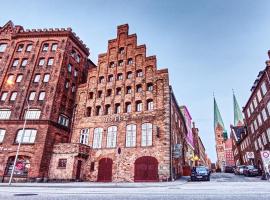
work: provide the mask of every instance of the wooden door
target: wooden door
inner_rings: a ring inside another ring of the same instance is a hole
[[[139,157],[135,162],[135,166],[134,181],[139,182],[147,182],[158,181],[158,162],[156,159],[156,158],[149,156]]]
[[[78,160],[77,165],[76,175],[76,179],[79,180],[80,179],[81,171],[82,161],[80,160]]]
[[[113,162],[112,159],[108,158],[104,158],[99,161],[98,172],[98,176],[97,181],[100,182],[111,182],[112,180],[112,166]]]

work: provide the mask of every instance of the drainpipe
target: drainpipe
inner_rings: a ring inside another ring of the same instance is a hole
[[[169,111],[169,122],[170,138],[170,146],[169,144],[170,148],[170,180],[173,181],[173,165],[172,150],[172,133],[171,118],[171,107],[172,95],[171,86],[169,86],[169,91],[170,89],[169,96],[170,94],[169,99],[169,103],[170,101],[169,106],[170,106]]]

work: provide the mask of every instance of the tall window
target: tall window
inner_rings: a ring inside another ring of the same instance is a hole
[[[13,62],[12,67],[17,67],[19,63],[19,59],[14,59]]]
[[[127,72],[127,79],[131,79],[132,77],[132,72],[128,71],[130,72]]]
[[[72,70],[72,66],[69,62],[68,67],[68,72],[70,72],[71,74]]]
[[[5,51],[7,46],[7,44],[1,43],[0,46],[0,51],[1,53]]]
[[[60,114],[59,116],[58,123],[61,125],[68,127],[69,125],[69,118],[67,116]]]
[[[127,110],[124,110],[128,113],[132,112],[131,111],[131,103],[130,102],[126,102],[126,104],[124,105],[126,105],[125,109]]]
[[[261,86],[263,96],[264,95],[265,95],[267,91],[266,84],[264,81]]]
[[[78,70],[76,69],[74,69],[74,77],[77,77],[78,75]]]
[[[116,88],[116,95],[121,95],[121,88]]]
[[[153,91],[153,84],[152,83],[148,83],[147,86],[147,91]]]
[[[45,64],[45,58],[40,58],[39,63],[39,64],[37,65],[42,66]]]
[[[109,89],[108,88],[106,96],[108,97],[111,96],[112,92],[112,91],[113,90]]]
[[[37,92],[34,91],[30,92],[28,100],[31,101],[33,101],[35,98],[36,93]]]
[[[43,101],[45,98],[45,92],[43,91],[39,93],[39,98],[38,99],[39,101]]]
[[[105,113],[106,115],[111,114],[111,106],[109,105],[105,105]]]
[[[91,115],[92,108],[91,107],[87,107],[86,112],[86,116],[88,117],[92,116]]]
[[[262,121],[261,116],[259,113],[257,117],[258,121],[258,125],[261,126],[262,125]]]
[[[26,67],[28,60],[27,59],[23,59],[21,65],[21,67]]]
[[[35,74],[34,81],[34,83],[38,83],[40,79],[40,74]]]
[[[136,145],[136,125],[134,124],[129,124],[128,126],[127,124],[126,131],[126,147],[135,147]]]
[[[120,104],[118,103],[116,104],[115,105],[115,114],[119,114],[121,110],[120,109]]]
[[[17,92],[12,92],[10,97],[10,101],[15,101],[17,96]]]
[[[266,121],[267,117],[266,109],[264,108],[262,111],[262,115],[263,121]]]
[[[37,109],[28,109],[30,110],[26,110],[25,117],[25,119],[29,119],[33,120],[38,119],[40,118],[41,110]]]
[[[101,106],[96,106],[96,116],[102,115],[101,114]]]
[[[108,128],[107,135],[107,147],[110,148],[116,147],[117,130],[117,127],[116,126],[112,126]]]
[[[9,119],[11,114],[11,110],[9,109],[0,109],[0,119]]]
[[[117,76],[117,80],[123,80],[123,74],[121,73],[120,72]]]
[[[100,98],[102,97],[102,91],[100,91],[102,90],[98,91],[98,96],[97,94],[98,98]]]
[[[28,44],[26,48],[26,52],[31,52],[32,48],[32,44]]]
[[[49,44],[47,43],[46,42],[43,46],[42,51],[47,52],[49,47]]]
[[[43,80],[43,82],[49,82],[50,76],[50,74],[45,74]]]
[[[137,70],[136,73],[137,78],[138,77],[142,77],[143,75],[143,74],[142,70]]]
[[[142,125],[142,138],[141,145],[144,146],[151,146],[152,144],[152,124],[150,123],[145,123],[143,124]]]
[[[23,129],[20,129],[17,134],[16,141],[14,142],[19,143],[21,141],[23,143],[34,143],[36,136],[37,130],[35,129],[25,129],[24,131],[24,135],[23,133]]]
[[[108,82],[112,82],[113,80],[113,75],[109,75],[108,78]]]
[[[83,144],[88,145],[89,137],[89,129],[87,128],[83,128],[85,129],[81,129],[80,136],[80,143]]]
[[[1,101],[5,101],[7,97],[8,93],[9,92],[2,92],[1,99]]]
[[[126,94],[131,94],[132,91],[131,86],[127,86],[126,89]]]
[[[132,62],[132,58],[129,58],[127,63],[129,64],[127,65],[131,65],[133,61]]]
[[[141,112],[142,110],[142,102],[140,101],[136,101],[136,112]]]
[[[104,79],[105,81],[104,76],[100,76],[99,79],[99,83],[104,83]]]
[[[19,44],[17,50],[17,52],[22,52],[24,45],[25,44]]]
[[[141,86],[140,84],[136,86],[136,92],[138,93],[142,92],[142,84]]]
[[[109,67],[112,68],[115,66],[114,62],[110,62]]]
[[[14,76],[15,75],[12,74],[8,75],[7,83],[13,83]]]
[[[121,60],[118,62],[118,66],[121,67],[124,65],[124,62],[125,61]]]
[[[103,129],[101,128],[95,128],[94,131],[93,146],[93,148],[101,148],[102,143],[102,139]]]
[[[154,104],[152,99],[148,99],[150,100],[147,100],[147,110],[149,110],[149,111],[154,109]]]
[[[0,143],[2,143],[5,135],[6,130],[4,129],[0,129]]]
[[[56,51],[57,49],[57,43],[53,43],[51,47],[51,51]]]
[[[257,92],[258,103],[259,102],[260,102],[262,98],[261,92],[259,88]]]
[[[48,61],[47,65],[50,66],[52,66],[54,61],[54,58],[49,58]]]
[[[23,75],[22,74],[18,74],[16,78],[16,82],[18,83],[22,81]]]

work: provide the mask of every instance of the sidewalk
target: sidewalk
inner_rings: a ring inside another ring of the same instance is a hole
[[[40,187],[49,188],[139,188],[162,187],[175,186],[184,184],[188,182],[189,177],[181,177],[181,178],[172,182],[142,182],[122,183],[108,183],[88,182],[77,182],[57,183],[14,183],[10,186],[6,183],[0,183],[0,187],[35,187],[42,188]]]

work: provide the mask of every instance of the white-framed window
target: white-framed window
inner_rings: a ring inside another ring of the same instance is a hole
[[[138,101],[137,103],[136,101],[136,112],[138,112],[142,111],[142,102]]]
[[[89,137],[89,129],[87,128],[83,128],[85,129],[81,129],[80,134],[80,143],[83,144],[88,145]]]
[[[72,66],[69,62],[68,67],[67,69],[69,70],[67,71],[71,73],[72,71]]]
[[[137,70],[136,75],[136,77],[142,77],[143,75],[143,71],[141,70]]]
[[[102,139],[103,129],[101,128],[95,128],[94,131],[93,146],[93,148],[101,148],[102,143]]]
[[[21,67],[26,67],[28,60],[29,59],[23,59],[21,65]]]
[[[5,101],[7,97],[8,93],[9,92],[2,92],[1,99],[1,101]]]
[[[72,87],[71,91],[74,92],[75,92],[76,88],[77,87],[73,84],[72,83]]]
[[[263,148],[262,147],[261,137],[259,136],[257,140],[258,140],[259,148]]]
[[[35,141],[36,136],[37,132],[37,130],[35,129],[25,129],[23,134],[23,129],[20,129],[17,134],[16,141],[14,142],[19,143],[21,140],[21,143],[34,143]]]
[[[65,84],[65,88],[68,89],[69,87],[69,81],[66,81]]]
[[[78,70],[76,69],[74,69],[74,77],[77,77],[78,75]]]
[[[40,76],[40,74],[35,74],[34,81],[34,83],[38,83],[40,79],[41,74]]]
[[[47,43],[46,42],[43,46],[42,51],[47,52],[49,47],[49,44]]]
[[[268,140],[270,143],[270,128],[268,128],[267,131]]]
[[[258,103],[255,95],[253,99],[254,108],[256,108]]]
[[[22,81],[23,75],[22,74],[18,74],[16,78],[16,82],[18,83]]]
[[[129,102],[127,102],[126,105],[126,112],[129,113],[132,111],[131,103]]]
[[[12,65],[12,67],[17,67],[19,63],[19,59],[14,59]]]
[[[42,66],[45,64],[45,58],[40,58],[39,63],[39,64],[37,65]]]
[[[0,143],[2,143],[5,135],[6,131],[5,129],[1,129],[0,127]]]
[[[267,91],[266,84],[264,81],[261,86],[263,96],[264,95],[265,95]]]
[[[69,126],[69,118],[67,116],[60,114],[58,120],[58,122],[59,124],[64,126],[67,127]]]
[[[121,112],[121,108],[120,104],[115,104],[115,114],[119,114]]]
[[[262,97],[260,89],[258,89],[257,94],[258,101],[259,103],[262,99]]]
[[[51,47],[51,51],[56,51],[57,49],[57,43],[53,43]]]
[[[254,133],[254,127],[252,122],[250,128],[251,126],[251,133]]]
[[[9,119],[11,114],[11,110],[9,109],[0,109],[0,119]]]
[[[14,76],[15,75],[12,74],[8,75],[7,83],[13,83]]]
[[[117,131],[117,126],[111,126],[108,128],[107,135],[107,148],[112,148],[116,147]]]
[[[147,110],[149,111],[154,109],[154,104],[152,99],[148,100],[147,101]]]
[[[43,101],[45,98],[45,92],[43,91],[39,93],[39,98],[38,99],[39,101]]]
[[[44,74],[43,82],[46,82],[44,83],[49,82],[50,76],[50,74]]]
[[[142,124],[142,137],[141,146],[152,146],[152,135],[153,125],[150,123],[146,123]]]
[[[262,111],[262,115],[263,121],[266,121],[267,117],[266,109],[264,108]]]
[[[250,110],[252,114],[254,110],[254,107],[252,101],[251,101],[250,106]]]
[[[25,44],[19,44],[17,50],[17,52],[22,52],[24,45]]]
[[[40,109],[28,109],[30,110],[26,110],[25,115],[25,119],[29,119],[32,120],[36,119],[40,119],[41,111]]]
[[[54,58],[49,58],[48,61],[47,65],[50,66],[52,66],[54,61]]]
[[[255,132],[258,128],[258,127],[256,119],[255,118],[254,123],[253,121]]]
[[[250,110],[248,106],[247,111],[247,116],[250,117]]]
[[[79,63],[81,59],[81,56],[77,54],[76,59],[77,62]]]
[[[1,53],[5,51],[7,46],[7,44],[3,43],[1,43],[0,46],[0,51]]]
[[[17,92],[12,92],[10,97],[10,101],[15,101],[17,96]]]
[[[136,145],[136,125],[134,124],[130,124],[126,126],[126,147],[135,147]]]
[[[266,134],[267,133],[263,132],[262,137],[263,145],[266,145],[267,143]]]
[[[33,44],[32,46],[32,44],[28,44],[26,48],[26,52],[31,52]]]
[[[28,100],[33,101],[35,98],[36,93],[37,92],[33,91],[31,92],[30,92]]]
[[[257,117],[258,121],[258,125],[261,126],[262,125],[262,121],[260,113],[259,113]]]

